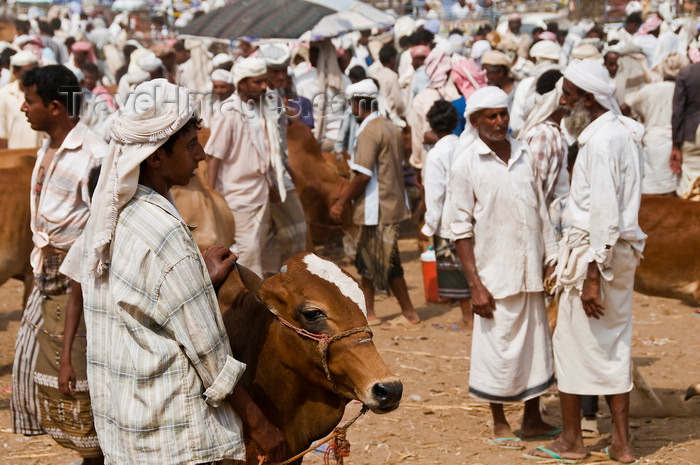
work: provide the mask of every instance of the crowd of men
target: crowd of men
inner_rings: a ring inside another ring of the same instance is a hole
[[[214,293],[236,261],[262,276],[276,273],[286,258],[306,249],[307,225],[288,159],[287,129],[299,124],[312,133],[322,150],[348,153],[352,178],[340,190],[328,214],[338,224],[348,217],[359,227],[354,261],[367,302],[367,324],[398,328],[421,327],[421,318],[409,296],[398,249],[399,224],[410,216],[409,190],[419,191],[426,209],[420,235],[435,242],[440,296],[460,301],[463,328],[473,329],[469,393],[491,405],[494,446],[520,450],[526,437],[561,434],[553,443],[525,453],[530,458],[569,460],[587,457],[582,438],[595,414],[598,394],[607,396],[615,428],[607,455],[623,464],[635,462],[628,426],[633,278],[646,238],[636,221],[642,194],[700,197],[700,54],[695,20],[675,17],[669,3],[646,14],[632,1],[623,27],[607,31],[586,19],[565,30],[554,23],[525,35],[519,14],[511,14],[503,31],[482,23],[474,31],[444,30],[434,14],[425,19],[399,18],[391,30],[358,32],[313,42],[240,40],[234,51],[199,39],[167,40],[147,46],[129,37],[128,15],[108,18],[52,9],[47,14],[16,22],[17,38],[1,50],[0,145],[3,149],[39,147],[30,196],[34,281],[17,339],[13,373],[12,430],[25,435],[49,434],[62,445],[79,451],[87,463],[207,463],[244,458],[243,423],[262,452],[274,459],[282,439],[237,381],[246,366],[233,359]],[[173,203],[170,188],[187,184],[206,158],[208,186],[223,195],[236,222],[233,248],[212,247],[201,254]],[[557,382],[562,411],[562,430],[543,420],[538,398]],[[373,306],[376,290],[394,293],[402,313],[382,323]],[[505,418],[503,404],[523,400],[524,414],[519,438]],[[557,330],[550,337],[545,306],[547,292],[559,295]],[[459,1],[451,13],[462,16],[489,5]],[[202,148],[196,132],[206,126],[211,133]]]

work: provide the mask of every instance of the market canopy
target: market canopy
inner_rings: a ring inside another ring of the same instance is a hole
[[[377,26],[390,26],[394,21],[393,17],[367,4],[354,0],[238,0],[199,17],[179,31],[185,35],[230,39],[243,37],[260,38],[297,38],[311,29],[313,38],[330,37],[354,30],[368,29]]]

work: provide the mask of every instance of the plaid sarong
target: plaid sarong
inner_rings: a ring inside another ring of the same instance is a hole
[[[383,291],[389,291],[389,282],[391,278],[403,276],[403,270],[401,266],[397,244],[398,230],[398,224],[380,225],[373,226],[362,225],[360,235],[357,246],[356,265],[358,272],[362,277],[372,281],[376,289]]]
[[[37,328],[43,323],[41,309],[44,297],[35,284],[32,289],[26,305],[21,323],[15,342],[15,352],[12,373],[12,394],[10,406],[13,432],[17,434],[32,435],[45,434],[40,422],[36,386],[34,382],[34,369],[39,350],[37,340]]]
[[[440,297],[454,299],[469,299],[471,296],[469,286],[463,271],[459,258],[456,254],[455,246],[448,240],[438,236],[434,236],[434,240],[436,256],[438,291]]]

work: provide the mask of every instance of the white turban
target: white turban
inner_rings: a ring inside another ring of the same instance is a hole
[[[33,64],[38,64],[38,60],[37,56],[33,53],[29,51],[21,51],[11,56],[10,62],[11,67],[20,67],[27,66]]]
[[[150,73],[158,70],[163,67],[163,63],[161,59],[156,56],[152,51],[146,55],[140,58],[137,63],[140,68],[145,71]]]
[[[487,86],[476,90],[468,99],[465,111],[465,118],[468,120],[473,113],[486,109],[507,108],[508,106],[508,95],[501,89],[495,86]]]
[[[471,58],[475,60],[480,60],[484,53],[492,49],[491,44],[486,40],[480,40],[473,43],[471,50]]]
[[[547,120],[560,106],[559,102],[563,93],[562,88],[563,79],[559,79],[553,90],[544,94],[535,93],[531,98],[533,100],[528,99],[529,109],[525,115],[525,123],[520,132],[520,137],[533,127]]]
[[[225,82],[231,84],[232,76],[230,71],[227,71],[223,69],[215,69],[211,74],[211,80],[214,81],[220,81]]]
[[[549,40],[541,40],[533,45],[530,50],[529,54],[531,58],[536,58],[545,59],[553,61],[559,61],[560,57],[561,47],[556,43]]]
[[[602,61],[602,57],[597,47],[590,43],[584,43],[579,45],[572,50],[572,58],[576,60],[580,60],[587,59],[591,60]]]
[[[166,142],[170,137],[184,126],[194,114],[194,102],[186,88],[172,84],[164,79],[157,79],[141,83],[119,109],[110,129],[111,140],[108,153],[104,161],[93,199],[92,215],[86,227],[91,233],[93,244],[85,244],[89,251],[88,266],[91,273],[101,275],[109,265],[110,247],[114,234],[120,209],[135,195],[139,180],[140,164]]]
[[[233,63],[233,59],[230,55],[223,53],[218,53],[212,60],[212,65],[216,68],[218,68],[224,65],[229,64],[230,64],[229,68],[229,70]]]
[[[262,58],[254,57],[249,57],[235,63],[232,71],[233,77],[233,83],[236,87],[240,81],[246,78],[262,76],[267,73],[267,68],[265,62]]]
[[[625,13],[628,17],[631,14],[636,12],[641,13],[643,12],[643,7],[641,3],[639,1],[633,0],[628,3],[625,8]]]
[[[364,97],[377,98],[379,91],[378,87],[373,80],[368,78],[351,85],[346,88],[345,93],[348,99],[351,99],[355,97]]]
[[[464,147],[470,145],[479,138],[478,130],[473,126],[469,120],[471,115],[479,111],[487,109],[504,108],[508,108],[508,95],[502,90],[495,86],[487,86],[476,90],[468,99],[464,115],[467,121],[463,132],[459,139],[459,147]]]
[[[277,68],[287,68],[291,60],[291,51],[287,45],[276,43],[271,43],[265,44],[259,46],[260,53],[264,59],[267,66]]]
[[[513,64],[512,62],[506,54],[500,51],[496,50],[488,50],[482,55],[481,60],[481,65],[504,66],[510,69]]]
[[[616,87],[614,83],[610,78],[608,71],[602,64],[592,60],[585,59],[583,60],[576,60],[570,63],[564,72],[564,78],[583,91],[592,93],[595,99],[600,105],[618,115],[622,114],[615,98]]]

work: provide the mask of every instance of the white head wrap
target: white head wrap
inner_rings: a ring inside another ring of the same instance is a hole
[[[110,129],[111,140],[109,153],[105,157],[93,200],[92,215],[86,228],[90,230],[93,243],[85,245],[89,248],[88,270],[100,276],[109,264],[110,248],[117,222],[119,211],[134,195],[138,185],[140,164],[160,147],[175,133],[182,128],[194,114],[194,102],[187,89],[170,83],[164,79],[155,79],[139,85],[119,109]]]
[[[238,83],[245,78],[262,76],[267,73],[267,68],[265,62],[262,58],[254,57],[249,57],[235,63],[232,71],[233,79],[232,83],[238,87]]]
[[[637,12],[642,13],[643,11],[643,7],[641,3],[639,1],[633,0],[628,3],[625,8],[625,14],[628,16],[633,13]]]
[[[477,112],[485,109],[504,108],[508,108],[508,95],[502,90],[495,86],[487,86],[476,90],[468,99],[464,115],[467,121],[463,132],[459,140],[459,145],[463,147],[471,144],[480,137],[478,131],[469,120],[471,115]]]
[[[146,55],[140,58],[137,63],[140,68],[145,71],[150,73],[159,70],[163,65],[162,60],[157,57],[152,51]]]
[[[212,63],[213,67],[218,68],[224,65],[228,65],[229,70],[233,64],[233,59],[230,55],[223,53],[219,53],[212,59]]]
[[[20,67],[27,66],[33,64],[38,64],[38,60],[37,56],[33,53],[29,51],[21,51],[11,56],[10,61],[11,67]]]
[[[268,44],[264,44],[259,46],[260,53],[264,59],[267,66],[277,68],[286,68],[289,64],[291,60],[291,51],[287,45],[276,43],[270,43]]]
[[[579,45],[572,50],[572,58],[576,60],[580,60],[587,59],[591,60],[602,61],[602,56],[596,46],[590,43],[584,43]]]
[[[231,84],[232,78],[231,72],[227,71],[223,69],[216,69],[212,72],[211,76],[211,80],[214,81],[222,81]]]
[[[351,85],[346,88],[345,93],[348,99],[351,99],[355,97],[366,97],[377,98],[379,91],[378,87],[372,79],[365,79],[363,80]]]
[[[479,61],[485,52],[492,49],[491,44],[486,40],[480,40],[473,43],[471,50],[471,58],[475,60]]]
[[[398,18],[394,24],[394,31],[396,38],[400,38],[404,36],[409,36],[415,32],[416,28],[416,24],[415,20],[407,16],[403,16]]]
[[[488,86],[476,90],[467,101],[465,112],[465,118],[468,120],[473,113],[486,109],[503,108],[508,108],[508,95],[501,89],[495,86]]]
[[[622,114],[615,98],[616,87],[614,83],[610,78],[608,71],[602,64],[592,60],[585,59],[583,60],[576,60],[570,63],[564,72],[564,77],[581,90],[592,93],[595,99],[600,105],[618,115]]]
[[[496,50],[488,50],[482,55],[481,60],[481,65],[504,66],[510,69],[513,64],[512,62],[506,54],[500,51]]]
[[[528,99],[528,108],[525,115],[525,123],[520,133],[521,136],[533,127],[547,120],[560,106],[559,102],[562,95],[562,87],[563,79],[559,79],[554,89],[544,94],[534,93],[532,100]]]
[[[559,61],[560,57],[561,47],[556,43],[549,40],[541,40],[533,45],[530,50],[529,54],[531,58],[537,59],[537,58],[550,60],[553,61]]]

